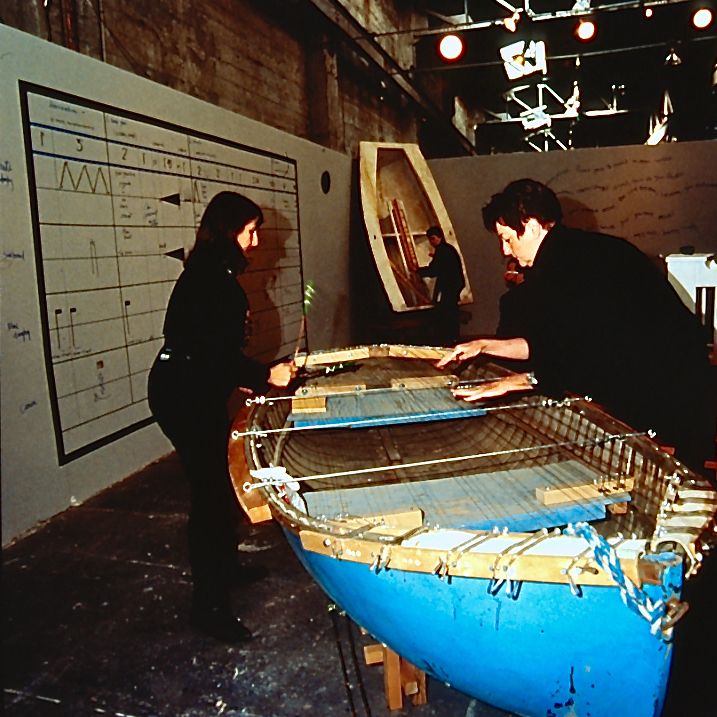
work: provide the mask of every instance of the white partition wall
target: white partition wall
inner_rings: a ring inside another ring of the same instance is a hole
[[[497,239],[483,228],[481,208],[511,181],[528,177],[543,182],[555,191],[561,203],[567,225],[624,237],[654,258],[680,252],[681,247],[690,246],[697,252],[713,254],[717,248],[717,140],[697,142],[670,143],[653,146],[626,146],[430,160],[429,164],[452,220],[463,251],[475,299],[472,323],[463,330],[468,334],[491,334],[498,324],[498,299],[506,289],[502,276],[505,265]]]

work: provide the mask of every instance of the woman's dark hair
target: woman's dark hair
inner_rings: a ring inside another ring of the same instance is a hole
[[[515,230],[518,236],[522,236],[525,224],[530,217],[535,218],[544,228],[553,223],[559,223],[562,218],[562,210],[554,192],[545,185],[530,179],[522,179],[513,182],[506,187],[504,191],[493,196],[488,204],[483,209],[483,219],[485,228],[494,233],[498,222]]]
[[[197,234],[196,245],[201,243],[228,244],[233,245],[237,234],[253,219],[258,219],[259,226],[263,221],[263,213],[259,206],[247,198],[237,193],[224,191],[214,196],[204,211]]]

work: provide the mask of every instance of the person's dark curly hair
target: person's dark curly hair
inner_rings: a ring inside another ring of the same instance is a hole
[[[515,230],[518,236],[522,236],[525,223],[533,216],[543,227],[560,222],[563,215],[559,202],[553,191],[546,186],[536,181],[528,179],[521,179],[511,183],[500,193],[493,196],[490,201],[482,210],[484,225],[491,232],[495,232],[498,222]]]

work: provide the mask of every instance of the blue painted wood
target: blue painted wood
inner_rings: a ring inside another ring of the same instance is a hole
[[[582,598],[572,594],[568,586],[524,581],[516,600],[507,596],[504,588],[494,595],[488,593],[489,580],[474,578],[439,579],[436,575],[405,572],[391,569],[375,574],[366,565],[346,562],[304,551],[297,536],[287,531],[287,538],[306,568],[332,599],[373,636],[435,678],[467,694],[505,710],[529,717],[658,717],[662,709],[671,661],[671,645],[650,634],[649,624],[625,606],[616,587],[582,587]],[[645,586],[653,600],[664,597],[661,586]]]
[[[452,419],[485,415],[485,409],[476,405],[457,401],[447,388],[406,391],[388,391],[380,393],[359,393],[326,397],[326,411],[321,413],[291,413],[289,417],[296,427],[322,426],[326,428],[337,427],[362,428],[378,426]]]
[[[546,506],[536,499],[536,487],[562,488],[591,483],[595,475],[577,460],[567,460],[547,465],[411,482],[324,491],[304,492],[304,496],[310,515],[334,517],[340,514],[356,516],[376,514],[390,510],[422,509],[426,524],[477,529],[491,529],[496,526],[518,532],[530,531],[605,518],[607,503],[629,500],[629,494],[624,493],[592,500],[585,500]]]

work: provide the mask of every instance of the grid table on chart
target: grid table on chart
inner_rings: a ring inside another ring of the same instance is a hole
[[[255,353],[289,354],[301,313],[301,273],[296,166],[294,161],[212,138],[78,99],[33,91],[27,93],[27,115],[37,213],[36,236],[48,369],[61,458],[70,459],[73,452],[90,450],[150,420],[146,389],[147,374],[161,345],[164,315],[171,290],[182,269],[181,256],[192,248],[198,223],[209,201],[220,191],[237,191],[255,201],[263,209],[262,246],[243,281],[253,307]],[[274,345],[261,345],[262,332]],[[274,329],[280,311],[280,332]]]

